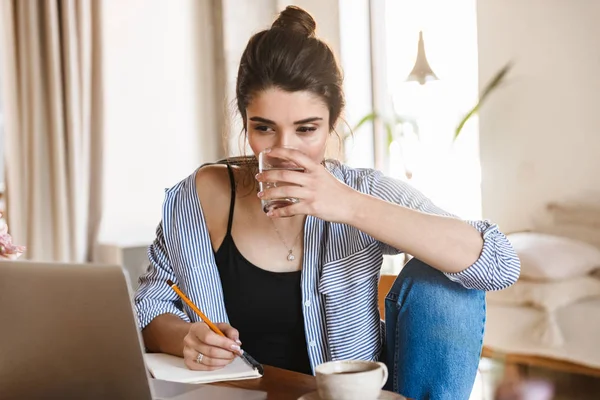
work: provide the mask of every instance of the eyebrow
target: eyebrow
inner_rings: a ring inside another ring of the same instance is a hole
[[[297,125],[304,124],[317,121],[320,121],[324,118],[318,117],[310,117],[300,120],[296,121],[292,124]],[[277,124],[273,121],[262,117],[255,116],[257,117],[252,117],[251,116],[250,121],[266,123],[267,124],[275,125]]]

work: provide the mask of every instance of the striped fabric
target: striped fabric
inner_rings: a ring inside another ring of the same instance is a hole
[[[402,250],[393,248],[348,225],[327,222],[308,215],[305,222],[302,279],[302,295],[306,340],[312,368],[329,360],[352,359],[375,360],[379,358],[383,340],[377,301],[379,274],[384,254],[398,254]],[[198,317],[181,302],[165,282],[168,278],[177,283],[193,302],[214,322],[228,322],[219,276],[202,210],[197,196],[194,173],[167,191],[162,214],[162,221],[157,228],[155,241],[149,248],[150,265],[146,273],[140,277],[140,286],[134,299],[140,328],[144,328],[152,319],[161,314],[172,313],[187,321],[199,321]],[[496,226],[486,221],[468,222],[483,234],[484,244],[481,256],[472,266],[458,273],[446,274],[448,278],[470,288],[485,290],[497,290],[505,288],[518,280],[520,266],[519,261],[507,239]],[[369,169],[354,169],[336,162],[328,162],[327,167],[334,176],[357,190],[394,203],[433,214],[449,215],[407,184],[384,176],[380,172]]]

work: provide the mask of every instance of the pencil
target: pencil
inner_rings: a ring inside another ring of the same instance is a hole
[[[224,333],[206,317],[198,307],[193,303],[189,299],[171,280],[167,280],[167,283],[178,295],[209,327],[213,331],[221,336],[225,337]]]
[[[226,337],[222,331],[214,324],[210,320],[187,296],[181,291],[175,283],[170,280],[165,281],[187,305],[208,325],[211,330],[221,336]],[[241,358],[253,368],[257,370],[262,376],[264,372],[262,365],[247,353],[242,350],[240,356]]]

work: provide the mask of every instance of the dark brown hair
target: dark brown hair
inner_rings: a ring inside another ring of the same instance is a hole
[[[310,14],[297,6],[288,6],[279,16],[269,29],[257,33],[250,39],[242,55],[238,72],[236,90],[237,106],[243,121],[244,131],[247,131],[246,108],[256,93],[274,87],[290,92],[301,91],[308,91],[320,97],[329,108],[329,128],[332,132],[345,104],[342,86],[343,78],[333,53],[327,44],[315,37],[316,23]]]

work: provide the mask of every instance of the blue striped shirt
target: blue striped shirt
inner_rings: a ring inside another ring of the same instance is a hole
[[[384,254],[397,254],[403,251],[385,244],[349,225],[328,222],[307,215],[304,230],[304,250],[301,285],[306,340],[312,368],[329,360],[352,359],[375,360],[379,358],[384,338],[378,307],[378,281]],[[199,318],[179,300],[176,294],[164,283],[168,278],[177,283],[184,293],[214,322],[228,322],[220,280],[209,235],[197,193],[195,173],[167,190],[162,212],[162,220],[156,231],[156,238],[148,251],[150,262],[147,272],[140,277],[140,285],[134,299],[139,325],[142,329],[158,315],[172,313],[187,321],[197,322]],[[497,226],[487,221],[466,221],[482,233],[484,243],[480,257],[474,264],[461,272],[444,274],[450,279],[468,288],[483,290],[498,290],[508,287],[518,279],[520,267],[519,260],[506,237],[499,231]],[[407,207],[428,213],[450,216],[407,183],[389,178],[372,169],[354,169],[337,162],[327,163],[329,170],[335,177],[358,191]]]

